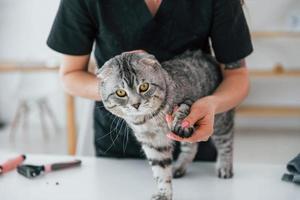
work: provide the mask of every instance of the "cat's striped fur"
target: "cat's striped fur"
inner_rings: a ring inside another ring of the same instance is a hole
[[[153,175],[158,187],[158,192],[151,198],[154,200],[168,200],[172,199],[172,177],[180,177],[184,175],[188,164],[192,162],[197,152],[197,143],[181,142],[181,153],[172,168],[172,160],[173,142],[165,136],[171,130],[179,135],[183,137],[189,137],[193,131],[193,127],[183,128],[180,125],[182,120],[189,112],[190,107],[193,102],[200,98],[211,94],[218,86],[222,80],[222,77],[219,65],[211,56],[203,54],[200,50],[196,51],[187,51],[171,60],[160,63],[151,55],[144,51],[126,52],[112,58],[106,62],[98,72],[98,76],[100,81],[100,92],[105,107],[112,113],[126,120],[134,132],[137,139],[141,144],[151,166],[153,171]],[[218,151],[217,171],[219,178],[229,178],[233,176],[232,167],[233,125],[234,110],[216,115],[215,119],[213,139]],[[168,126],[165,120],[165,115],[171,112],[175,105],[179,105],[178,110],[174,114],[175,118],[171,127]],[[139,92],[140,85],[145,82],[149,83],[149,89],[145,92]],[[120,88],[126,92],[126,97],[120,97],[116,95],[116,90]]]

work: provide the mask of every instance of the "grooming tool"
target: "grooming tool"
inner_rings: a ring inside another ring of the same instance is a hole
[[[17,169],[18,173],[26,177],[27,178],[33,178],[47,172],[55,171],[63,169],[65,169],[81,165],[81,160],[73,160],[75,161],[68,162],[56,163],[44,165],[36,166],[38,165],[21,165],[17,167]]]
[[[20,155],[16,157],[8,160],[2,164],[0,166],[0,174],[1,174],[5,173],[14,169],[23,162],[26,158],[26,156],[24,155]]]

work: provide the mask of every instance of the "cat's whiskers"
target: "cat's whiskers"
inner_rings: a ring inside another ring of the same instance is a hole
[[[127,123],[125,123],[126,132],[125,133],[123,139],[123,152],[124,154],[126,149],[125,148],[125,141],[128,133],[127,130]]]
[[[125,123],[126,124],[125,120],[123,119],[121,123],[119,131],[118,130],[117,134],[121,134],[120,133],[124,124]]]
[[[126,123],[126,141],[124,153],[125,153],[128,142],[129,131],[128,126]]]
[[[110,132],[104,135],[99,138],[96,139],[97,142],[105,137],[109,135],[111,135],[112,131],[114,131],[116,128],[116,127],[112,130],[110,128]],[[116,115],[113,121],[117,118]],[[112,123],[113,125],[113,122]]]
[[[114,122],[117,117],[115,117],[110,126],[110,132],[111,132],[113,131],[111,129]],[[119,118],[116,125],[116,126],[113,130],[115,130],[118,124],[119,120]],[[112,137],[112,133],[110,135],[111,141],[113,141]]]
[[[114,143],[117,139],[119,135],[120,134],[118,134],[112,143],[104,153],[108,153],[106,152],[109,151],[114,145]]]
[[[117,124],[115,128],[113,129],[116,130],[116,135],[117,138],[118,134],[118,130],[115,129],[117,129],[118,125],[119,127],[120,121],[122,125],[122,121],[123,122],[121,118],[118,118]],[[114,146],[115,142],[114,144],[115,139],[113,139],[113,135],[111,133],[110,137],[113,144]]]
[[[112,126],[115,120],[116,118],[117,120],[117,116],[115,116],[110,126],[110,130],[111,134],[110,135],[111,141],[113,141],[112,136]],[[117,126],[113,129],[114,131],[117,127],[119,120],[119,118],[116,125]]]
[[[106,152],[109,151],[115,144],[115,142],[118,138],[120,134],[118,133],[120,132],[117,132],[117,136],[115,138],[112,142],[112,143],[104,153],[108,153]],[[122,120],[121,119],[122,123],[121,121],[121,127],[122,127],[124,122],[126,121]],[[116,128],[118,125],[120,120],[119,120],[117,125]]]

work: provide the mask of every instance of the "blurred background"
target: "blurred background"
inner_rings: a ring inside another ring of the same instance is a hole
[[[94,155],[93,148],[92,113],[93,102],[85,99],[71,97],[65,94],[58,79],[57,69],[60,63],[60,55],[46,47],[46,40],[55,16],[60,0],[0,0],[0,141],[0,151],[34,153]],[[244,9],[252,35],[255,51],[247,60],[251,75],[251,93],[238,110],[236,121],[235,154],[235,162],[285,163],[300,152],[300,31],[300,0],[246,0]]]

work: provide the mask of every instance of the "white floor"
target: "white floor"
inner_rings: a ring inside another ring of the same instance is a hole
[[[235,162],[252,163],[274,163],[278,164],[282,163],[286,163],[300,152],[300,130],[270,130],[256,129],[248,130],[244,128],[237,128],[235,136]],[[48,129],[48,137],[44,134],[39,126],[34,127],[30,127],[30,129],[27,133],[17,132],[14,137],[11,137],[9,133],[9,127],[0,130],[0,150],[24,153],[35,153],[58,154],[67,154],[66,135],[64,129],[57,133]]]

